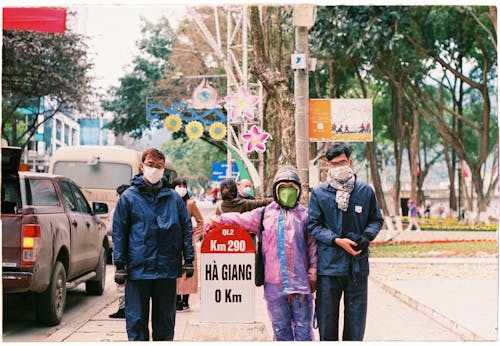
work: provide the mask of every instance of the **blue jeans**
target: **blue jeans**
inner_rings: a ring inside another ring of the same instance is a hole
[[[313,309],[313,302],[312,295],[306,295],[294,294],[289,303],[287,294],[278,298],[267,302],[269,315],[271,320],[274,333],[274,341],[313,341],[312,323]]]
[[[342,341],[363,341],[366,323],[367,307],[367,288],[368,278],[367,274],[363,274],[357,273],[355,277],[351,275],[341,276],[326,276],[318,275],[317,283],[316,304],[316,311],[318,322],[320,338],[321,341],[339,341],[339,317],[340,301],[343,293],[344,295],[344,327]]]
[[[125,291],[125,308],[126,328],[129,341],[149,341],[149,328],[148,330],[150,299],[152,302],[152,337],[153,341],[158,341],[163,340],[172,341],[174,337],[174,333],[176,310],[176,279],[156,279],[152,280],[127,280]]]

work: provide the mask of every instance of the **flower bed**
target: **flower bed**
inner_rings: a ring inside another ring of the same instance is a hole
[[[445,218],[441,219],[437,218],[419,218],[418,222],[422,230],[443,231],[498,231],[498,224],[488,225],[484,224],[480,225],[471,225],[464,221],[458,221],[457,219],[449,218]],[[402,220],[403,224],[408,225],[408,217],[404,216],[403,215]]]

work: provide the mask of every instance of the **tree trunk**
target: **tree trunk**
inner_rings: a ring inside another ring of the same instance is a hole
[[[419,200],[419,196],[417,194],[418,180],[420,173],[418,158],[419,144],[418,138],[419,134],[419,121],[418,112],[415,110],[413,110],[413,124],[412,131],[408,153],[409,162],[411,179],[410,197],[415,203],[418,207],[422,201]]]
[[[272,178],[280,165],[291,165],[296,166],[294,102],[293,96],[289,89],[288,84],[287,76],[283,76],[280,72],[272,69],[270,62],[265,53],[263,35],[263,29],[259,17],[259,8],[256,6],[250,6],[250,23],[251,28],[250,33],[252,40],[254,59],[254,64],[251,68],[251,71],[262,84],[265,91],[264,110],[264,129],[270,133],[270,139],[267,143],[266,160],[266,176],[264,179],[265,190],[270,192],[270,187],[272,183]]]

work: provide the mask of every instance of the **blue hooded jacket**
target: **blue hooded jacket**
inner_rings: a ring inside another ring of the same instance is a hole
[[[382,216],[372,188],[368,185],[356,181],[350,196],[347,212],[339,209],[336,200],[336,190],[327,183],[322,183],[313,190],[310,196],[308,221],[307,226],[308,231],[318,242],[318,260],[317,271],[318,275],[326,275],[337,276],[360,272],[365,275],[369,274],[368,250],[355,257],[348,253],[342,248],[334,243],[334,238],[352,238],[356,235],[364,235],[371,241],[377,236],[383,223]]]
[[[182,258],[193,261],[194,257],[194,250],[192,244],[192,228],[191,219],[183,200],[176,192],[167,187],[168,183],[164,177],[162,181],[163,186],[156,191],[144,181],[143,175],[136,175],[132,180],[132,186],[121,195],[117,203],[113,217],[113,239],[114,247],[113,254],[116,267],[125,265],[130,279],[134,280],[149,279],[174,279],[181,276]]]

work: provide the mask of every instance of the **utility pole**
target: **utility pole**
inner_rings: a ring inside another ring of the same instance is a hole
[[[294,70],[294,89],[295,111],[296,161],[300,179],[303,187],[302,195],[302,199],[307,205],[309,198],[309,128],[308,124],[309,106],[309,86],[308,82],[309,78],[308,33],[308,29],[313,26],[315,19],[315,6],[311,5],[296,5],[293,10],[293,24],[295,27],[295,54],[292,55],[292,67]]]

